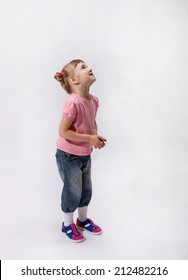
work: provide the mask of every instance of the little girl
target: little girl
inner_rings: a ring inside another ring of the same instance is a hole
[[[64,107],[63,113],[59,129],[59,138],[57,141],[57,148],[56,157],[58,169],[62,180],[64,183],[61,199],[61,206],[64,216],[64,220],[62,226],[62,232],[66,234],[68,238],[75,242],[82,242],[84,239],[83,235],[77,230],[85,230],[93,234],[101,234],[103,230],[87,217],[87,207],[91,199],[92,192],[91,173],[91,159],[90,155],[92,151],[93,147],[101,149],[105,146],[105,138],[97,134],[96,114],[99,105],[98,98],[89,92],[90,86],[94,83],[96,79],[92,71],[82,60],[76,59],[65,65],[61,72],[57,72],[54,77],[60,83],[63,88],[69,95]],[[78,218],[75,226],[73,219],[73,214],[76,209],[78,209]]]

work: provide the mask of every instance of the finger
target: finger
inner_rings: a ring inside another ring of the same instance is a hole
[[[107,142],[107,139],[101,136],[99,136],[99,139],[103,142]]]
[[[101,143],[101,147],[104,147],[105,146],[105,142],[101,141],[100,145]]]
[[[106,145],[102,142],[101,142],[98,147],[100,148],[100,149],[104,147]]]

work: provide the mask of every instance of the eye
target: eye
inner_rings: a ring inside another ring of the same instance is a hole
[[[81,69],[86,69],[88,67],[86,65],[82,65]]]

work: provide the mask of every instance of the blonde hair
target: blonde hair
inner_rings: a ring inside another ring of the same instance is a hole
[[[71,92],[71,87],[69,81],[69,77],[74,74],[74,70],[77,65],[81,62],[85,63],[83,62],[85,61],[78,59],[76,59],[69,62],[69,63],[65,65],[63,69],[59,72],[57,72],[54,76],[54,77],[61,85],[66,92],[70,94]]]

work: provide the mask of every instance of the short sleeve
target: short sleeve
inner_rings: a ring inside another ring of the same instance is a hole
[[[73,121],[75,120],[77,114],[77,110],[76,105],[72,100],[68,100],[65,104],[63,112],[63,117],[65,117]]]

